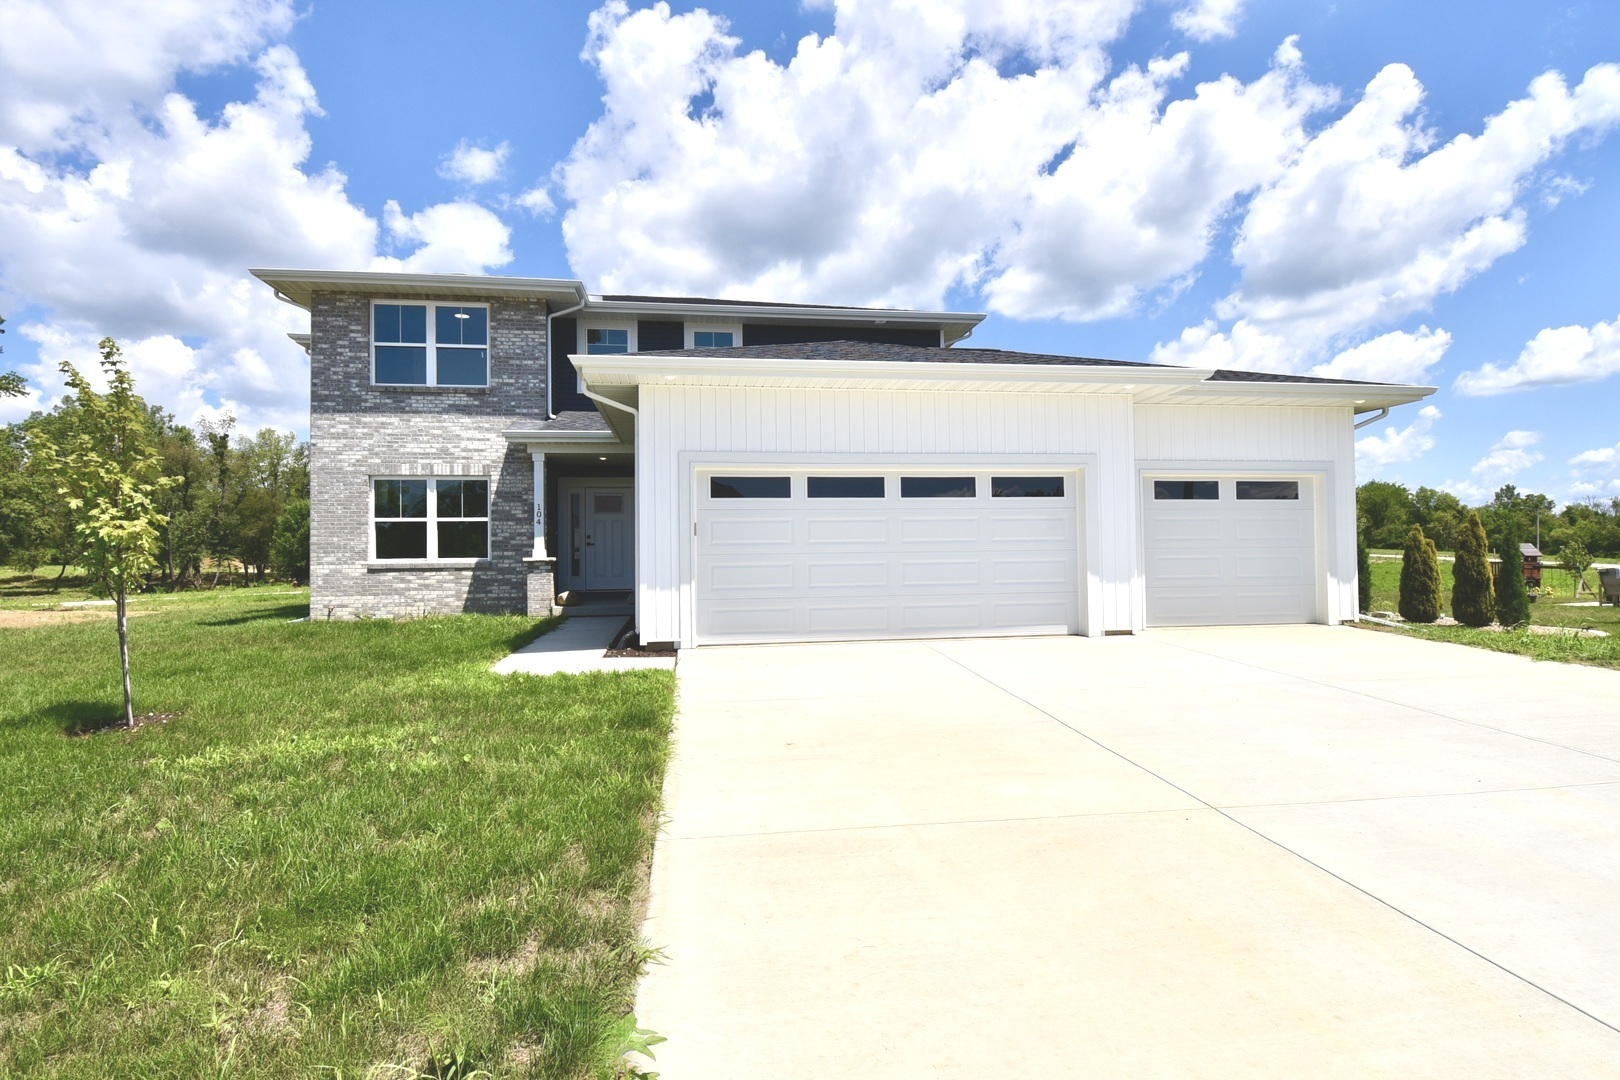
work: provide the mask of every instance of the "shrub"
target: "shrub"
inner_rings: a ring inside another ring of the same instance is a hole
[[[1369,553],[1364,529],[1358,529],[1358,613],[1366,613],[1371,607],[1371,577]]]
[[[1478,627],[1489,625],[1496,618],[1496,600],[1489,560],[1489,551],[1484,526],[1477,512],[1471,511],[1458,533],[1455,552],[1454,585],[1452,596],[1453,615],[1463,625]]]
[[[1505,627],[1517,627],[1530,622],[1530,602],[1523,572],[1523,558],[1520,548],[1520,529],[1516,518],[1505,517],[1503,531],[1497,552],[1501,560],[1499,573],[1496,583],[1496,619]]]
[[[1416,623],[1432,623],[1440,616],[1442,603],[1442,587],[1437,553],[1433,544],[1424,534],[1421,526],[1413,525],[1407,535],[1400,580],[1399,611],[1403,619]]]

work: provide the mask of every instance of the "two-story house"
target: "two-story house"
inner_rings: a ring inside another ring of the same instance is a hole
[[[670,297],[590,295],[578,280],[323,271],[254,270],[281,298],[310,311],[311,391],[312,611],[316,618],[484,611],[550,613],[560,593],[630,592],[642,642],[676,644],[1057,632],[1097,635],[1162,625],[1338,621],[1356,616],[1353,430],[1357,416],[1421,399],[1433,389],[969,348],[961,345],[984,315]]]

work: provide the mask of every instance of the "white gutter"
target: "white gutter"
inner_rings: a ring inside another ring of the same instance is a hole
[[[1391,410],[1391,406],[1384,406],[1375,414],[1367,419],[1358,422],[1353,425],[1353,430],[1358,430],[1362,428],[1378,422],[1388,416]]]
[[[586,397],[602,405],[610,406],[623,411],[629,413],[632,419],[631,433],[632,441],[638,434],[637,428],[638,426],[639,414],[636,408],[595,393],[585,386],[582,391]],[[631,440],[620,439],[621,442],[630,442]],[[610,428],[612,425],[609,420]]]
[[[546,318],[546,333],[545,337],[547,353],[545,360],[546,386],[546,407],[547,419],[555,419],[552,396],[553,377],[551,358],[554,348],[552,338],[552,319],[558,315],[567,315],[586,307],[589,301],[588,297],[572,307],[556,312],[548,311]]]
[[[1194,386],[1208,378],[1213,370],[1192,368],[1071,364],[968,363],[935,361],[846,360],[762,358],[662,357],[631,355],[580,355],[571,358],[576,368],[594,376],[623,379],[608,385],[632,385],[669,375],[715,378],[764,377],[774,381],[790,378],[852,380],[915,381],[1102,384],[1128,388],[1144,385]]]

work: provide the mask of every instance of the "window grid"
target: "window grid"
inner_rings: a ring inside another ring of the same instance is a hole
[[[435,479],[399,478],[373,479],[371,542],[372,561],[461,561],[488,557],[488,481],[484,479],[449,478]]]
[[[383,386],[433,386],[486,388],[489,384],[489,306],[474,304],[407,303],[400,301],[376,301],[372,308],[372,384]]]

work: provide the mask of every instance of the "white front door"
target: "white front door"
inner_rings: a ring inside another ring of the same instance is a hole
[[[634,586],[632,490],[624,486],[600,487],[588,486],[583,489],[583,580],[574,587],[591,590],[629,590]]]
[[[695,624],[697,644],[1077,632],[1079,626],[1078,474],[1057,470],[969,467],[948,472],[876,466],[868,468],[701,469],[696,473]]]

